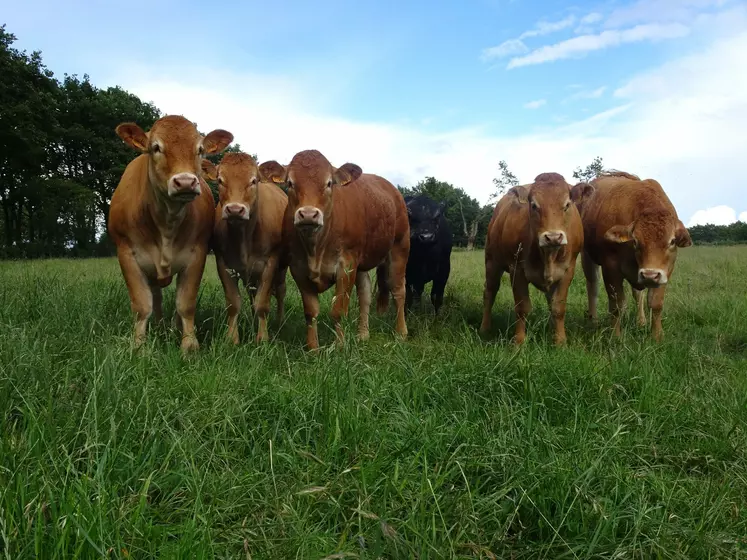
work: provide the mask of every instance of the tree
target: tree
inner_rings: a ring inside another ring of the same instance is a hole
[[[598,156],[593,159],[593,160],[586,168],[582,169],[577,167],[572,176],[580,182],[589,182],[599,176],[604,170],[602,157]]]
[[[519,185],[519,181],[515,175],[510,171],[505,160],[501,160],[499,163],[500,176],[492,180],[497,190],[491,195],[490,200],[494,200],[501,197],[510,188]]]

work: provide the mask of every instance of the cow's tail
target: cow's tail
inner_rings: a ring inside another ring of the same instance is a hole
[[[390,293],[389,276],[390,261],[388,258],[386,262],[378,266],[376,270],[376,284],[378,292],[377,299],[377,313],[382,314],[388,310]]]

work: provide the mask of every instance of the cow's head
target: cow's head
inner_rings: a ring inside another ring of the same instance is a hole
[[[219,199],[222,209],[222,218],[234,222],[248,221],[256,215],[258,203],[258,193],[259,173],[257,164],[251,156],[245,153],[227,153],[217,166],[205,158],[202,162],[203,174],[211,180],[218,182]]]
[[[421,195],[414,197],[407,197],[406,201],[410,230],[411,242],[426,245],[432,244],[436,241],[445,208],[445,202],[437,203],[425,195]]]
[[[610,228],[605,234],[605,240],[614,243],[628,245],[634,252],[638,270],[638,282],[647,287],[658,287],[667,283],[674,267],[678,247],[690,247],[692,243],[689,233],[682,222],[670,210],[663,208],[652,208],[641,213],[634,222],[628,225],[617,225]]]
[[[136,123],[123,123],[116,127],[116,132],[126,144],[148,155],[150,183],[159,191],[174,201],[188,202],[199,196],[201,190],[199,176],[201,172],[201,160],[203,155],[219,153],[233,141],[232,134],[224,130],[214,130],[204,137],[200,135],[194,123],[181,116],[171,115],[157,120],[147,134]]]
[[[314,149],[297,153],[286,167],[275,161],[264,162],[259,168],[262,180],[287,184],[288,207],[293,213],[293,223],[297,230],[310,233],[320,230],[330,215],[334,190],[355,180],[362,174],[361,167],[348,162],[339,168],[333,167],[324,155]]]
[[[548,250],[557,249],[568,244],[568,230],[573,216],[579,214],[570,197],[570,189],[564,178],[556,173],[544,173],[537,176],[534,181],[525,192],[529,208],[529,222],[532,241],[536,241],[541,249]]]

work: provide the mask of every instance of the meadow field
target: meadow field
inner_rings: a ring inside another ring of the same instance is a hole
[[[635,322],[630,296],[623,338],[610,335],[604,290],[600,296],[600,327],[595,329],[585,320],[586,296],[580,264],[569,296],[567,348],[552,347],[545,298],[533,288],[528,342],[523,348],[512,347],[512,298],[506,278],[495,304],[493,333],[479,336],[484,273],[482,252],[455,252],[442,316],[435,319],[429,302],[407,320],[411,337],[403,343],[393,337],[393,311],[382,317],[371,314],[371,341],[355,341],[356,302],[346,323],[347,344],[338,350],[327,314],[332,293],[323,296],[319,354],[303,351],[305,328],[298,292],[289,274],[286,323],[270,322],[272,344],[256,346],[247,305],[242,312],[240,347],[226,343],[224,297],[211,258],[198,302],[199,354],[188,360],[180,356],[177,333],[168,326],[150,329],[148,345],[136,353],[130,347],[132,320],[125,286],[115,260],[0,262],[0,558],[353,558],[747,558],[747,247],[698,247],[682,250],[664,308],[665,341],[657,346]],[[165,291],[165,315],[174,314],[174,286]]]

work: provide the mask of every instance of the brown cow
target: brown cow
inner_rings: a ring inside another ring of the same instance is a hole
[[[263,178],[287,185],[289,200],[284,219],[284,231],[290,252],[290,271],[302,295],[307,328],[307,346],[312,349],[318,348],[317,319],[319,312],[318,294],[335,285],[335,296],[330,313],[335,324],[338,342],[344,339],[339,319],[347,314],[352,286],[356,286],[360,306],[359,337],[364,340],[368,338],[368,319],[371,296],[370,270],[376,268],[378,287],[377,309],[382,314],[388,307],[390,289],[394,297],[397,311],[396,330],[404,339],[407,333],[404,311],[405,295],[405,273],[410,243],[407,210],[403,197],[391,183],[376,175],[364,174],[359,166],[348,163],[337,169],[317,150],[298,152],[286,168],[272,160],[259,166]]]
[[[143,153],[127,166],[111,200],[108,231],[116,245],[119,263],[128,288],[132,309],[135,314],[134,341],[137,347],[145,341],[147,321],[153,312],[159,322],[162,316],[162,288],[170,284],[174,275],[178,274],[176,301],[177,321],[182,327],[182,352],[199,348],[195,333],[194,320],[197,295],[203,272],[213,225],[214,199],[208,186],[199,176],[202,155],[220,153],[234,138],[226,130],[214,130],[203,138],[193,123],[181,116],[170,115],[157,120],[147,134],[135,123],[122,123],[116,129],[117,134],[129,145]]]
[[[620,313],[625,307],[624,279],[631,285],[637,304],[639,325],[646,325],[642,291],[648,288],[648,303],[652,313],[652,335],[657,341],[662,339],[662,313],[665,291],[674,269],[678,247],[689,247],[692,243],[689,233],[678,217],[674,207],[658,182],[651,179],[641,180],[633,174],[617,171],[604,173],[589,184],[582,183],[574,187],[573,198],[581,212],[586,241],[582,261],[587,283],[589,315],[596,322],[598,291],[598,267],[601,266],[615,333],[621,335]]]
[[[228,337],[236,345],[239,341],[237,325],[241,304],[238,280],[242,280],[250,296],[258,321],[257,342],[268,340],[267,322],[270,306],[271,293],[275,294],[279,323],[283,320],[286,288],[285,282],[287,266],[282,240],[283,217],[288,201],[286,194],[273,183],[261,182],[257,165],[252,157],[244,153],[228,153],[217,167],[207,160],[203,160],[203,171],[207,177],[218,182],[219,202],[215,210],[215,225],[212,245],[216,256],[216,265],[228,305]],[[253,297],[254,289],[258,294]]]
[[[491,324],[491,311],[504,271],[510,274],[517,316],[515,343],[522,344],[526,335],[526,317],[530,311],[529,282],[545,293],[554,321],[554,343],[559,344],[566,342],[565,319],[567,294],[574,274],[577,257],[582,248],[584,237],[580,216],[570,197],[570,186],[558,173],[544,173],[537,176],[532,184],[514,187],[507,192],[497,204],[489,225],[485,251],[486,277],[484,295],[484,310],[481,331],[488,332]]]

